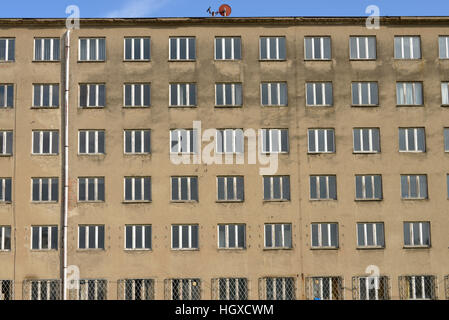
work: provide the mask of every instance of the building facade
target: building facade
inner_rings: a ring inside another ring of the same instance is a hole
[[[67,299],[445,299],[449,260],[448,206],[449,170],[449,18],[390,17],[380,19],[380,29],[367,29],[364,18],[178,18],[148,19],[81,19],[80,28],[71,30],[67,48],[65,19],[0,19],[0,299],[63,299],[65,254],[67,258]],[[209,143],[216,155],[229,157],[229,163],[206,163]],[[68,168],[64,166],[65,133],[68,137]],[[191,163],[177,164],[175,155],[185,155]],[[63,110],[67,75],[68,114]],[[276,160],[275,171],[260,172]],[[67,215],[67,238],[64,232],[65,211]],[[210,128],[213,136],[203,134]]]

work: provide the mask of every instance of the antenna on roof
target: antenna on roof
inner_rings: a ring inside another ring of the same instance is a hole
[[[224,4],[219,7],[218,11],[212,11],[210,6],[206,11],[208,13],[213,17],[219,14],[222,16],[226,16],[225,17],[230,15],[232,10],[230,6],[226,4]]]

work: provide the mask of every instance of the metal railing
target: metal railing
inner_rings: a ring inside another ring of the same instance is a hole
[[[352,288],[353,300],[390,300],[390,279],[386,276],[378,276],[374,277],[362,276],[357,277],[352,277]]]
[[[343,278],[338,276],[325,276],[323,277],[307,277],[305,280],[306,298],[310,300],[344,300],[344,295]]]
[[[0,301],[5,300],[14,300],[14,284],[13,280],[0,280]]]
[[[437,294],[438,290],[437,285],[437,280],[436,276],[430,275],[409,275],[405,276],[399,276],[399,294],[401,300],[433,300],[437,299]]]
[[[211,280],[211,292],[213,300],[248,300],[249,288],[248,283],[248,279],[244,278],[215,278]]]
[[[293,277],[267,277],[259,279],[259,300],[296,300],[296,279]]]
[[[23,280],[23,300],[61,300],[61,279],[46,279],[44,280]]]
[[[118,281],[118,300],[155,300],[155,283],[154,279],[122,279]]]
[[[182,279],[167,279],[164,281],[165,293],[165,300],[201,300],[201,280],[196,278],[194,279],[188,279],[184,278]]]

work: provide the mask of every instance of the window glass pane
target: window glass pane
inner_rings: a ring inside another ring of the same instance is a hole
[[[332,88],[332,83],[326,83],[325,86],[325,97],[326,101],[325,104],[329,105],[333,105]]]
[[[401,177],[401,197],[403,198],[407,198],[409,197],[408,182],[407,176],[403,175]]]
[[[292,246],[292,234],[291,225],[289,224],[285,224],[284,227],[284,246],[288,248],[291,248]]]
[[[80,178],[78,181],[78,199],[81,201],[85,201],[86,199],[86,187],[85,178]]]
[[[330,37],[324,37],[323,41],[324,43],[324,59],[331,59],[331,41]]]
[[[245,225],[241,224],[242,225],[238,225],[238,247],[240,248],[244,248],[245,246]]]
[[[44,201],[48,201],[49,199],[49,179],[42,179],[42,187],[41,200]]]
[[[104,178],[98,178],[98,200],[100,201],[104,201],[105,199],[105,193]]]
[[[32,249],[39,249],[39,227],[32,227]]]
[[[215,41],[215,59],[220,60],[218,59],[223,59],[222,53],[223,47],[222,49],[223,38],[216,38]]]
[[[318,235],[319,237],[318,230],[318,224],[312,224],[312,246],[315,247],[319,246],[319,240]]]
[[[260,58],[263,59],[267,59],[267,38],[262,38],[264,37],[260,38]]]
[[[181,238],[182,243],[181,247],[184,248],[189,248],[189,226],[181,226],[182,234],[182,240]]]
[[[419,178],[419,186],[420,192],[419,196],[422,198],[427,198],[427,180],[425,175],[420,175]]]
[[[198,201],[198,187],[197,178],[195,177],[191,177],[190,180],[191,196],[191,200],[195,200]]]
[[[225,243],[225,225],[220,225],[218,226],[219,242],[219,248],[225,248],[226,244]]]
[[[290,200],[290,180],[288,176],[284,176],[283,178],[282,176],[282,198],[285,200]]]
[[[85,232],[87,227],[81,226],[79,228],[79,248],[81,249],[85,249],[86,247],[85,239],[86,235]]]
[[[332,199],[337,199],[336,190],[336,177],[334,176],[330,176],[328,177],[329,181],[329,197]]]
[[[404,151],[406,151],[406,135],[406,130],[404,129],[399,129],[399,150]]]
[[[370,85],[370,95],[371,99],[370,104],[374,105],[378,105],[378,87],[377,83],[373,82],[371,82]]]
[[[172,226],[172,248],[176,249],[179,248],[179,234],[180,226]]]
[[[363,199],[363,186],[362,181],[363,177],[361,176],[356,176],[356,198],[359,199]]]
[[[368,42],[369,54],[368,58],[371,59],[375,59],[377,58],[376,47],[376,38],[374,37],[368,37]]]
[[[360,224],[362,223],[358,224],[357,225],[357,238],[358,242],[357,245],[360,246],[365,246],[364,233],[364,224]]]
[[[281,197],[281,190],[280,181],[280,177],[273,177],[273,198],[276,199],[280,199]]]
[[[310,195],[311,199],[316,199],[318,198],[317,191],[316,178],[315,176],[311,176],[310,179]]]
[[[305,41],[305,58],[308,59],[313,59],[312,46],[312,38],[307,38],[306,36]]]
[[[272,225],[267,224],[266,226],[265,224],[265,247],[269,248],[273,246],[272,239],[272,235],[271,231],[272,229]]]
[[[196,39],[194,38],[190,38],[189,41],[189,59],[193,59],[192,60],[196,58],[195,45]]]
[[[382,223],[377,223],[376,226],[376,233],[377,239],[376,237],[377,245],[380,246],[384,247],[384,224]]]
[[[228,227],[230,228],[228,229],[229,235],[229,247],[231,248],[235,248],[236,246],[236,226],[234,225],[229,225]]]
[[[380,136],[379,129],[375,128],[376,129],[372,129],[372,137],[373,151],[379,152],[380,150]]]
[[[278,59],[276,47],[277,45],[277,38],[271,37],[272,38],[268,38],[269,44],[269,48],[270,52],[269,57],[270,55],[270,59]]]
[[[337,247],[338,245],[338,225],[334,223],[332,224],[331,225],[331,246]]]
[[[175,38],[170,38],[170,59],[174,60],[177,59],[177,39]]]
[[[104,249],[104,237],[105,239],[104,230],[104,226],[98,226],[98,248],[100,249]]]
[[[359,89],[358,83],[352,83],[352,103],[353,105],[357,105],[360,104],[359,97],[359,92],[358,87]]]
[[[271,199],[271,188],[270,177],[263,177],[264,187],[264,200],[268,200]]]
[[[241,58],[241,38],[237,37],[238,38],[234,38],[234,59],[240,60]]]
[[[367,245],[369,246],[373,246],[374,244],[374,234],[373,225],[372,223],[368,223],[366,226],[367,232]]]
[[[262,105],[269,105],[268,96],[268,85],[267,83],[263,83],[261,87],[262,93]]]
[[[280,37],[278,38],[279,44],[279,59],[283,60],[286,59],[286,46],[285,37]]]
[[[420,43],[420,37],[414,37],[412,38],[413,42],[413,58],[415,59],[419,59],[421,58]]]
[[[367,57],[366,46],[365,42],[366,38],[364,37],[360,37],[359,40],[359,48],[360,58],[362,59],[366,59]]]

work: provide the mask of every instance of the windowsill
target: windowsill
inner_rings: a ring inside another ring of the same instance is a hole
[[[58,249],[30,249],[30,252],[34,252],[36,253],[41,252],[39,253],[46,252],[58,252]]]
[[[106,107],[104,106],[78,106],[78,109],[103,109]]]
[[[61,63],[61,60],[32,60],[33,63]]]
[[[10,201],[0,201],[0,206],[3,205],[10,205],[14,202]]]
[[[185,249],[181,248],[171,248],[172,251],[178,252],[199,251],[199,248],[189,248]]]
[[[78,153],[78,156],[82,156],[85,157],[83,156],[90,157],[94,156],[99,157],[103,157],[107,155],[104,153]]]
[[[151,152],[147,152],[149,153],[124,153],[124,156],[151,156]]]
[[[328,108],[333,107],[333,105],[306,105],[306,107],[317,108],[323,107]]]
[[[14,108],[14,106],[2,106],[4,107],[0,107],[0,110],[13,110]]]
[[[0,154],[0,157],[11,157],[14,155],[12,154]]]
[[[137,204],[152,203],[152,201],[150,200],[140,200],[132,201],[128,201],[124,200],[126,201],[122,201],[122,204]]]
[[[429,249],[432,247],[429,245],[422,245],[412,246],[408,246],[404,245],[403,248],[404,249]]]
[[[233,62],[242,61],[242,59],[218,59],[214,58],[214,61],[229,62]]]
[[[89,248],[81,249],[79,248],[75,251],[78,252],[96,252],[96,253],[100,252],[104,252],[107,251],[103,248]]]
[[[288,107],[288,105],[261,105],[262,108],[267,108],[282,107]]]
[[[214,202],[219,203],[242,203],[245,201],[243,200],[217,200]]]
[[[421,153],[424,154],[427,152],[425,151],[412,151],[414,150],[410,151],[407,151],[399,150],[399,153],[415,153],[413,154],[419,153],[417,154]]]
[[[59,155],[58,153],[54,153],[50,154],[51,153],[47,154],[41,154],[31,153],[32,156],[42,156],[46,157],[51,156],[59,156]]]
[[[371,151],[363,152],[357,151],[353,151],[354,156],[355,155],[370,154],[379,154],[382,152]]]
[[[127,109],[147,109],[151,107],[149,106],[122,106],[122,108]]]
[[[194,156],[199,154],[196,153],[188,153],[174,152],[170,152],[170,156]]]
[[[245,248],[217,248],[217,251],[244,251],[246,250],[246,246]]]
[[[170,200],[170,203],[176,204],[179,203],[189,203],[194,204],[192,203],[197,203],[200,201],[196,200]]]
[[[290,202],[290,200],[285,199],[281,199],[265,200],[264,198],[263,203],[269,203],[284,202]]]
[[[0,64],[5,63],[5,64],[8,63],[13,63],[16,61],[14,60],[10,60],[6,61],[4,60],[0,60]]]
[[[151,62],[151,59],[139,59],[141,60],[135,59],[123,59],[122,62],[134,62],[132,63],[137,62]]]
[[[423,59],[421,58],[393,58],[393,61],[420,61]]]
[[[423,107],[426,105],[422,104],[421,105],[409,104],[404,104],[402,105],[396,105],[397,108],[406,107]]]
[[[288,152],[261,152],[262,155],[272,155],[270,154],[279,155],[287,155],[290,153]]]
[[[401,198],[401,200],[406,201],[416,201],[416,200],[420,201],[425,200],[430,200],[427,198]]]
[[[371,61],[377,61],[377,58],[365,58],[367,59],[359,58],[350,58],[349,61],[364,61],[362,62]]]
[[[340,248],[338,247],[311,247],[310,250],[337,250]]]
[[[337,199],[309,199],[309,201],[315,202],[326,201],[337,201]]]
[[[224,156],[241,156],[245,154],[242,152],[218,152],[214,150],[215,155]]]
[[[53,109],[57,110],[61,107],[57,106],[41,106],[43,107],[37,106],[31,106],[30,109]]]
[[[329,154],[336,154],[335,150],[334,152],[326,152],[322,151],[324,152],[307,152],[308,155],[314,155]]]
[[[319,62],[330,62],[333,60],[331,59],[304,59],[304,62],[312,62],[310,61],[314,62],[316,61]]]
[[[5,254],[13,252],[10,250],[12,249],[6,249],[4,250],[0,250],[0,254]]]
[[[99,204],[106,203],[106,201],[104,200],[78,200],[77,203],[80,204]]]
[[[440,106],[446,108],[449,107],[449,105],[447,104],[443,104]]]
[[[385,249],[385,247],[379,246],[364,246],[366,247],[360,246],[358,246],[357,245],[356,250],[381,250]]]
[[[259,62],[285,62],[288,60],[286,59],[259,59]]]
[[[196,59],[168,59],[168,62],[196,62]]]
[[[376,202],[383,201],[382,197],[381,199],[356,199],[358,198],[354,199],[354,201],[359,202]]]
[[[357,104],[357,105],[352,104],[351,107],[358,108],[367,108],[380,107],[380,105],[376,104],[378,105],[369,104],[365,105],[361,104]]]
[[[45,204],[57,204],[60,202],[56,201],[31,201],[32,204],[38,204],[36,205]]]
[[[183,106],[185,105],[177,106],[173,106],[169,105],[169,108],[175,108],[173,109],[180,108],[196,108],[199,106],[195,105],[189,105]]]
[[[104,63],[107,61],[105,60],[79,60],[76,62],[81,63]]]
[[[273,248],[268,248],[264,247],[263,251],[278,251],[280,250],[285,251],[289,251],[294,249],[292,248],[285,247]]]
[[[126,249],[125,247],[124,252],[127,253],[138,253],[147,252],[151,252],[154,250],[150,249]]]
[[[216,105],[213,107],[218,108],[225,108],[223,109],[230,108],[241,108],[244,106],[242,105]]]

